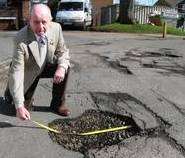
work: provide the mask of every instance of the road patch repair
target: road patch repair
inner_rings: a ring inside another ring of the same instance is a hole
[[[57,143],[67,149],[79,152],[87,156],[89,150],[105,148],[106,147],[122,143],[131,137],[137,137],[138,139],[142,139],[142,137],[157,137],[161,135],[165,134],[165,129],[170,127],[168,125],[161,123],[161,125],[151,128],[142,128],[137,124],[135,120],[129,112],[121,113],[114,109],[114,112],[105,110],[91,109],[87,110],[79,116],[75,118],[61,119],[57,119],[49,123],[49,127],[56,130],[61,133],[49,132],[50,137],[54,143]],[[93,91],[92,96],[94,102],[99,105],[99,109],[103,109],[102,108],[101,104],[107,104],[104,106],[109,106],[109,110],[113,106],[117,105],[116,102],[121,100],[127,102],[131,101],[139,106],[143,106],[141,102],[135,98],[134,98],[128,94],[113,93],[109,94],[105,93],[94,93]]]
[[[98,148],[102,148],[106,146],[108,146],[119,143],[123,140],[139,133],[141,130],[137,125],[133,119],[127,116],[121,115],[106,111],[97,110],[89,109],[91,110],[86,110],[82,115],[76,118],[70,119],[57,119],[50,123],[49,122],[49,127],[57,130],[61,132],[62,133],[49,132],[51,139],[61,145],[70,150],[78,151],[82,153],[86,152],[90,149]]]
[[[49,123],[49,127],[60,132],[55,132],[49,131],[49,135],[53,142],[57,143],[67,149],[79,152],[85,155],[88,155],[88,151],[94,149],[99,149],[124,142],[124,140],[133,136],[139,136],[140,138],[145,137],[156,137],[160,134],[165,130],[160,127],[147,129],[141,129],[135,122],[131,117],[113,113],[111,112],[91,109],[85,111],[82,115],[76,118],[70,119],[57,119]],[[122,126],[124,128],[118,128]]]

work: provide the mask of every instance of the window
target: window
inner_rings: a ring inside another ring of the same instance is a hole
[[[0,0],[0,8],[6,8],[7,6],[7,0]]]
[[[32,3],[45,3],[45,4],[49,1],[47,0],[32,0]]]
[[[83,9],[83,3],[81,2],[62,2],[64,3],[60,3],[59,10],[64,11],[82,11]]]
[[[178,5],[178,11],[181,13],[185,13],[185,4],[182,3]]]

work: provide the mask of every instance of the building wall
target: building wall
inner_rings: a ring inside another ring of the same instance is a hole
[[[174,7],[183,0],[164,0],[173,7]]]
[[[99,8],[104,7],[110,5],[114,4],[113,3],[113,0],[90,0],[92,1],[92,5],[96,8]]]
[[[30,8],[30,1],[28,0],[23,0],[22,9],[23,23],[26,24],[28,20],[29,16]]]
[[[6,1],[6,5],[5,6],[0,8],[0,30],[11,30],[16,28],[18,23],[18,12],[17,8],[15,4],[9,1]]]
[[[27,22],[29,16],[30,6],[30,0],[9,0],[8,5],[6,8],[0,8],[0,30],[10,30],[19,29],[23,27]],[[8,17],[16,17],[16,20],[10,20],[5,19]]]
[[[178,7],[178,11],[179,13],[183,13],[184,15],[185,11],[185,0],[181,2],[177,5]]]
[[[104,7],[109,6],[107,5],[112,5],[113,4],[113,0],[91,0],[93,8],[93,24],[94,26],[102,24],[101,23],[101,8]]]

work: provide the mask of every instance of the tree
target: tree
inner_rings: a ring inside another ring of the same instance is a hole
[[[134,16],[133,14],[134,10],[133,6],[134,8],[134,0],[120,0],[120,6],[119,17],[120,23],[125,24],[133,24],[134,22]]]
[[[54,21],[55,19],[55,18],[58,7],[59,0],[48,0],[47,6],[48,5],[50,7],[52,16]]]
[[[166,3],[166,0],[159,0],[154,4],[157,6],[166,6],[170,7],[170,5],[167,1]]]

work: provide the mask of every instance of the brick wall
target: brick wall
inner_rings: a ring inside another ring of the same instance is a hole
[[[26,24],[29,16],[30,6],[30,0],[22,0],[22,6],[21,8],[19,4],[19,0],[12,0],[11,4],[6,8],[2,9],[0,9],[0,18],[1,16],[0,23],[0,30],[10,30],[19,29]],[[1,18],[3,17],[15,17],[18,19],[16,20],[8,20]]]
[[[23,18],[23,22],[26,23],[29,17],[30,9],[30,1],[28,0],[23,0],[23,8],[22,12]]]
[[[94,26],[99,25],[100,25],[101,21],[101,8],[106,6],[111,5],[113,4],[113,0],[91,0],[93,8],[93,24]]]
[[[92,1],[92,6],[93,4],[94,8],[98,9],[96,8],[106,7],[104,6],[112,5],[113,4],[113,0],[90,0]]]

